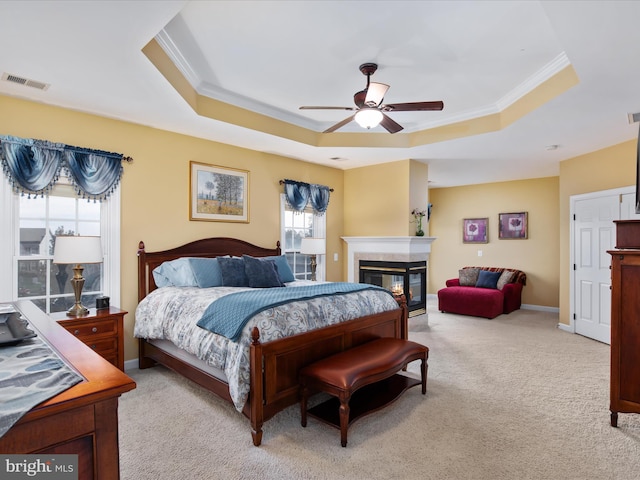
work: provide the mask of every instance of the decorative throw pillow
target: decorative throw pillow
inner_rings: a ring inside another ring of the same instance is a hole
[[[184,257],[170,261],[164,262],[153,270],[152,274],[157,287],[178,286],[198,286],[189,262],[188,258]]]
[[[484,288],[496,289],[498,280],[501,276],[501,272],[492,272],[484,270],[480,270],[477,283],[475,287]]]
[[[220,257],[217,259],[221,270],[222,282],[222,286],[248,287],[249,285],[248,279],[245,273],[244,259],[239,257]]]
[[[217,258],[204,258],[192,257],[188,259],[198,286],[198,287],[203,288],[222,286],[223,285],[221,269]]]
[[[296,281],[290,266],[289,265],[285,255],[281,255],[279,256],[275,256],[261,257],[261,260],[271,260],[275,262],[276,268],[281,281],[284,283]]]
[[[465,268],[460,270],[459,271],[459,282],[460,286],[476,286],[480,268]]]
[[[504,270],[498,280],[496,287],[498,290],[502,290],[504,286],[512,281],[515,274],[515,272],[513,271],[508,270]]]
[[[248,286],[254,288],[263,288],[280,287],[284,286],[278,274],[275,261],[273,260],[256,258],[244,255],[243,257],[246,276],[248,280]]]

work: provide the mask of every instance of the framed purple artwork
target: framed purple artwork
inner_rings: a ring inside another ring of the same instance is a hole
[[[516,213],[499,213],[499,239],[528,239],[528,219],[527,212],[520,212]]]
[[[463,219],[463,243],[488,243],[488,218],[471,218],[469,219]]]

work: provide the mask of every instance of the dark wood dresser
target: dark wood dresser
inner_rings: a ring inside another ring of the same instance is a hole
[[[35,407],[18,421],[0,440],[0,452],[7,454],[45,453],[52,454],[78,454],[78,480],[111,480],[119,478],[118,417],[117,413],[118,399],[120,395],[135,388],[135,382],[111,363],[95,352],[30,302],[18,301],[13,304],[28,321],[31,328],[57,352],[62,359],[84,377],[83,381]]]
[[[617,234],[616,245],[617,250],[608,251],[612,258],[611,271],[611,363],[610,396],[611,425],[617,427],[619,413],[640,413],[640,221],[628,220],[630,221],[616,221]]]

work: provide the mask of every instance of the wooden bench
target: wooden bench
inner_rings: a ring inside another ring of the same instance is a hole
[[[380,409],[397,399],[404,391],[418,384],[422,384],[422,395],[426,394],[428,348],[415,342],[394,338],[380,338],[357,346],[304,367],[300,372],[301,400],[301,425],[306,428],[307,420],[307,413],[341,430],[341,445],[346,448],[348,427],[359,418],[367,414]],[[413,360],[421,360],[421,380],[397,373]],[[327,401],[307,410],[308,396],[318,391],[325,392],[334,397]]]

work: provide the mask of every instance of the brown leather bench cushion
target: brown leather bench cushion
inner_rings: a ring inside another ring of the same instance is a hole
[[[411,341],[394,338],[381,338],[360,345],[314,363],[301,370],[301,375],[318,382],[335,387],[341,391],[352,392],[362,386],[370,384],[388,377],[399,370],[410,361],[428,357],[428,347]]]

